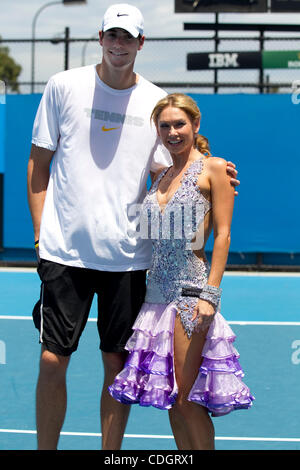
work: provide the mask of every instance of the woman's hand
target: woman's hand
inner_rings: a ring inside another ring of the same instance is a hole
[[[215,315],[215,309],[213,305],[209,302],[205,300],[200,299],[195,307],[194,312],[194,316],[193,314],[192,321],[194,321],[197,317],[198,319],[198,329],[202,330],[206,330],[209,327],[213,320]]]

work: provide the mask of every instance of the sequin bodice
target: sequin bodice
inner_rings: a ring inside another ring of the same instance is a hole
[[[162,212],[157,199],[157,188],[168,169],[163,170],[148,193],[143,204],[143,214],[148,220],[148,234],[152,240],[153,250],[151,267],[149,271],[147,283],[146,302],[155,303],[169,303],[180,298],[182,287],[200,287],[207,281],[209,265],[195,255],[193,251],[196,231],[201,236],[205,214],[211,209],[211,204],[200,192],[197,181],[203,167],[203,159],[201,158],[191,164],[181,179],[181,184]]]

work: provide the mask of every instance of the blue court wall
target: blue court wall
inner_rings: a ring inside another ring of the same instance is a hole
[[[4,248],[32,248],[33,242],[33,233],[30,213],[27,202],[27,164],[30,151],[32,127],[34,118],[41,96],[39,93],[32,95],[7,95],[5,109],[6,114],[5,137],[5,162],[3,215],[3,242]]]
[[[241,182],[238,196],[235,200],[235,205],[232,226],[231,252],[267,252],[300,253],[300,219],[299,214],[300,190],[300,149],[299,142],[300,120],[300,105],[292,104],[291,95],[213,95],[209,96],[191,95],[197,102],[202,113],[202,123],[200,131],[209,139],[213,155],[222,157],[235,163],[239,172],[238,177]]]
[[[202,111],[201,133],[209,139],[213,155],[230,160],[237,165],[240,181],[239,194],[235,199],[235,205],[232,228],[231,252],[300,253],[299,181],[300,167],[299,133],[300,125],[300,105],[292,104],[291,95],[210,95],[192,94]],[[0,107],[5,109],[5,125],[4,132],[5,146],[3,167],[5,171],[4,180],[4,248],[32,248],[33,238],[30,214],[27,203],[26,182],[27,163],[30,149],[31,134],[34,117],[41,95],[8,95],[5,106]],[[3,134],[3,124],[1,132],[1,114],[0,123],[1,141]],[[211,239],[208,248],[212,246]]]
[[[5,157],[5,107],[5,103],[1,101],[1,95],[0,97],[0,173],[4,173]]]

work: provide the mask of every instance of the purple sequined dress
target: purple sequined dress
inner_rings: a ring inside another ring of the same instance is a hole
[[[138,403],[143,406],[152,406],[162,409],[170,409],[175,402],[178,390],[174,370],[173,343],[175,318],[178,314],[189,338],[196,329],[197,320],[192,321],[193,309],[199,299],[195,297],[182,297],[181,292],[183,287],[201,287],[206,284],[209,272],[209,265],[193,253],[195,233],[201,234],[201,225],[207,212],[211,209],[210,202],[203,197],[196,183],[203,167],[203,162],[202,158],[192,163],[182,178],[181,185],[162,212],[158,204],[156,192],[160,181],[168,170],[163,170],[148,193],[144,201],[141,221],[147,222],[147,235],[151,237],[153,245],[152,262],[147,281],[147,288],[145,301],[133,326],[133,333],[126,345],[129,354],[124,368],[117,376],[109,389],[110,394],[117,400],[126,404]],[[250,407],[254,398],[242,380],[244,374],[238,361],[239,355],[233,345],[235,335],[221,314],[219,305],[208,332],[202,353],[202,363],[188,399],[206,407],[213,416],[224,415],[236,409],[245,409]]]

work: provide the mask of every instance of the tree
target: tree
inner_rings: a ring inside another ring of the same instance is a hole
[[[9,48],[0,46],[0,80],[4,81],[6,85],[7,89],[15,92],[19,92],[18,78],[22,70],[22,67],[14,61],[14,60],[9,54]],[[1,41],[1,35],[0,37],[0,43]]]

